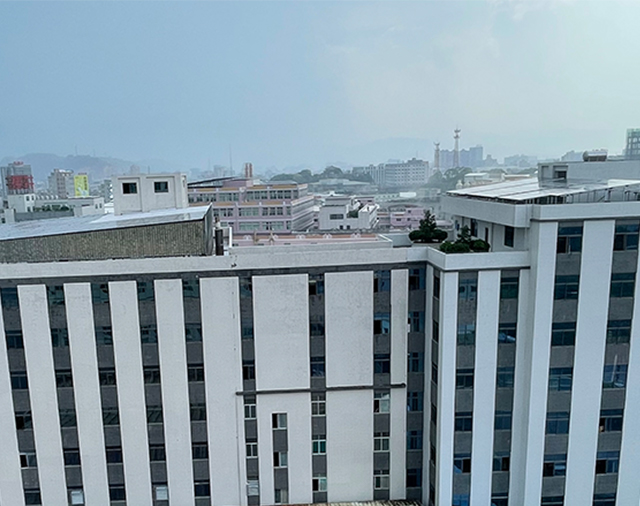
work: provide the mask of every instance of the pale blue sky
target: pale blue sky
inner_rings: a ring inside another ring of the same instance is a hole
[[[75,151],[133,159],[161,158],[194,166],[228,162],[228,144],[233,146],[234,164],[252,160],[257,167],[307,164],[320,169],[326,162],[370,163],[416,155],[431,158],[434,139],[450,148],[452,128],[462,127],[462,146],[483,144],[486,152],[498,157],[521,152],[556,157],[568,150],[605,147],[617,153],[623,148],[625,128],[640,126],[640,3],[605,1],[478,1],[360,2],[14,2],[0,1],[0,158],[41,151],[66,155]]]

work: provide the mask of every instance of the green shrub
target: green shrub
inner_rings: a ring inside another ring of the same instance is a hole
[[[466,253],[471,251],[469,245],[465,243],[459,242],[444,241],[440,246],[440,250],[445,253]]]
[[[485,241],[481,239],[477,239],[472,242],[471,247],[472,251],[477,252],[488,252],[490,249],[490,244]]]

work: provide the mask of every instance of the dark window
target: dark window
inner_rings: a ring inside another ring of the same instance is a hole
[[[619,451],[612,451],[608,452],[598,452],[596,459],[596,474],[613,474],[618,472],[619,464]]]
[[[313,377],[325,377],[325,357],[311,357],[310,361],[311,375]]]
[[[511,411],[495,411],[495,421],[494,430],[510,430],[512,421],[512,415]]]
[[[169,185],[168,181],[158,181],[154,182],[154,192],[157,193],[168,193],[169,191]]]
[[[607,343],[620,344],[625,343],[629,343],[630,339],[631,331],[631,320],[609,320],[607,327],[607,337],[606,339]]]
[[[144,366],[144,384],[159,384],[161,381],[160,371],[159,367],[149,366]]]
[[[453,472],[457,474],[466,474],[471,472],[471,454],[455,454],[453,462]]]
[[[554,295],[554,300],[573,299],[577,299],[579,290],[579,275],[562,275],[555,278]]]
[[[202,341],[202,333],[201,324],[197,323],[186,323],[185,326],[185,330],[186,342],[198,342]]]
[[[376,313],[374,316],[374,334],[378,335],[379,334],[388,334],[390,331],[390,313]]]
[[[406,487],[409,488],[422,487],[422,471],[421,467],[416,469],[407,469],[406,476]]]
[[[21,372],[17,373],[11,373],[11,383],[12,389],[17,390],[21,390],[28,389],[28,381],[27,377],[26,372]]]
[[[65,466],[81,466],[80,458],[80,454],[78,450],[64,450],[64,460]]]
[[[109,386],[116,385],[116,374],[114,368],[100,368],[99,371],[100,386]]]
[[[241,277],[239,281],[240,287],[240,298],[246,298],[251,297],[252,293],[252,282],[251,277]]]
[[[412,352],[408,354],[408,372],[415,373],[420,373],[424,372],[424,352]]]
[[[0,293],[2,300],[2,306],[4,309],[19,308],[19,301],[16,287],[9,287],[0,289]]]
[[[517,299],[518,295],[519,281],[518,275],[514,276],[505,276],[501,277],[500,288],[500,299]]]
[[[390,374],[390,354],[374,354],[374,373],[379,374]]]
[[[469,506],[470,504],[470,498],[469,494],[454,494],[452,500],[452,506]]]
[[[433,383],[437,385],[438,383],[438,369],[437,364],[436,364],[432,362],[431,367],[431,379]]]
[[[315,275],[311,274],[309,276],[309,295],[311,296],[324,294],[324,275],[320,274]]]
[[[561,476],[565,476],[566,472],[566,454],[557,454],[553,455],[544,455],[543,472],[543,476],[546,477]]]
[[[516,341],[517,323],[500,323],[498,333],[498,343],[513,343]]]
[[[206,443],[194,443],[192,446],[192,456],[193,460],[203,460],[208,459],[208,447]]]
[[[432,336],[431,336],[434,341],[437,342],[439,341],[439,322],[434,319],[432,322]]]
[[[159,424],[163,422],[163,414],[161,406],[147,406],[146,413],[147,411],[147,424]]]
[[[122,447],[106,447],[106,460],[108,464],[114,464],[123,462],[122,455]]]
[[[408,411],[418,412],[423,410],[423,392],[408,392],[407,395]]]
[[[497,367],[496,383],[498,388],[510,388],[514,386],[514,367]]]
[[[204,382],[204,366],[188,366],[188,382]]]
[[[491,506],[508,506],[508,496],[502,493],[503,494],[493,495],[491,497]]]
[[[6,345],[8,349],[22,349],[24,348],[22,332],[19,330],[5,330]]]
[[[98,326],[95,328],[96,342],[99,345],[112,345],[113,343],[112,329],[111,326]]]
[[[272,413],[272,429],[278,429],[278,430],[287,428],[287,414],[285,413]]]
[[[123,194],[137,194],[137,183],[130,182],[128,183],[122,183],[122,190]]]
[[[155,297],[154,296],[154,286],[153,282],[137,281],[137,292],[138,300],[142,302],[145,301],[153,301]]]
[[[32,429],[32,420],[30,411],[16,413],[15,417],[16,425],[16,430]]]
[[[474,369],[458,369],[456,372],[456,388],[460,389],[464,389],[473,388],[474,380]]]
[[[91,285],[92,301],[93,304],[101,304],[109,302],[109,295],[108,284],[104,283],[100,284],[92,283]]]
[[[413,291],[414,290],[425,290],[425,268],[410,268],[409,271],[409,290]]]
[[[374,292],[390,292],[391,274],[389,270],[384,270],[382,271],[375,271],[374,274],[374,289],[373,287]]]
[[[71,370],[61,370],[56,372],[56,386],[59,388],[64,388],[73,387],[73,383]]]
[[[458,324],[457,341],[457,345],[471,345],[475,344],[475,326],[474,322],[469,324]]]
[[[253,328],[252,324],[248,324],[246,325],[242,325],[241,329],[242,335],[242,339],[253,339]]]
[[[639,226],[637,222],[636,223],[620,224],[615,227],[614,247],[614,251],[637,250],[638,248]]]
[[[546,420],[546,434],[568,434],[569,430],[569,412],[548,412]]]
[[[543,496],[541,500],[541,505],[544,506],[563,506],[564,504],[564,500],[563,496]]]
[[[323,322],[320,322],[316,321],[314,322],[310,322],[310,336],[315,337],[320,337],[324,336],[325,332],[325,326]]]
[[[103,425],[108,426],[119,425],[119,414],[117,408],[103,408]]]
[[[28,489],[24,491],[25,503],[27,505],[38,505],[42,504],[41,499],[40,491],[37,489]]]
[[[253,360],[249,360],[247,361],[243,361],[243,380],[254,380],[255,378],[255,364]]]
[[[424,311],[414,311],[409,313],[410,332],[424,332],[425,315]]]
[[[493,472],[505,472],[509,471],[510,465],[510,458],[508,454],[496,453],[498,454],[494,454],[493,463]]]
[[[460,301],[472,301],[476,300],[477,294],[477,278],[471,278],[467,279],[460,279],[459,282],[458,293],[458,297]]]
[[[143,325],[140,330],[141,334],[141,342],[144,344],[150,344],[157,343],[157,327],[154,323],[149,325]]]
[[[599,432],[619,432],[622,430],[623,420],[623,409],[612,409],[610,410],[601,410],[600,414],[599,425]]]
[[[423,446],[423,434],[422,430],[411,430],[407,432],[407,450],[421,450]]]
[[[200,295],[199,280],[195,278],[188,279],[184,279],[182,282],[183,288],[183,297],[188,298],[199,299]]]
[[[205,404],[192,404],[190,408],[190,417],[191,421],[202,421],[206,420],[206,408]]]
[[[198,481],[200,482],[195,482],[194,487],[194,495],[197,497],[209,497],[210,495],[210,485],[209,481]]]
[[[76,414],[74,409],[70,409],[68,410],[59,410],[60,424],[61,427],[77,427]]]
[[[434,298],[439,299],[440,295],[440,278],[438,275],[434,274],[433,279],[433,296]]]
[[[20,453],[20,460],[21,468],[33,468],[37,467],[37,458],[35,452],[30,452],[26,453]]]
[[[551,346],[572,346],[575,344],[576,322],[561,322],[552,324],[552,333]]]
[[[581,252],[582,244],[583,226],[562,226],[558,228],[557,251],[558,254],[571,253],[576,253]]]
[[[604,365],[603,388],[624,388],[626,384],[627,374],[627,364],[616,364],[612,365]]]
[[[513,247],[514,245],[514,228],[510,226],[505,226],[504,233],[504,245],[508,247]]]
[[[53,286],[47,286],[47,298],[49,306],[65,305],[64,290],[63,285],[55,285]]]
[[[166,456],[165,447],[162,445],[150,445],[149,450],[150,462],[157,462],[166,461]]]
[[[126,497],[125,490],[124,486],[118,485],[114,485],[116,486],[109,486],[109,490],[110,500],[113,501],[122,501],[126,500]]]
[[[561,367],[559,368],[550,368],[549,377],[549,390],[554,391],[567,391],[571,390],[572,384],[572,367]]]
[[[606,493],[604,494],[594,494],[593,506],[616,506],[616,493]]]
[[[68,330],[65,328],[52,328],[51,333],[52,347],[68,347],[69,345]]]
[[[635,273],[616,273],[612,274],[610,293],[611,298],[633,297],[635,284]]]
[[[467,432],[472,431],[472,412],[457,412],[455,415],[455,431],[462,432]]]
[[[473,237],[478,237],[478,225],[477,220],[473,219],[471,219],[470,222],[470,232]]]

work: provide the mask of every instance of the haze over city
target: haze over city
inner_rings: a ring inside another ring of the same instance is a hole
[[[631,56],[640,53],[640,39],[637,34],[640,4],[629,2],[474,1],[470,2],[71,2],[1,2],[3,29],[0,35],[0,159],[37,152],[93,154],[134,160],[163,159],[181,168],[228,162],[230,146],[237,166],[250,159],[256,167],[308,166],[319,170],[328,163],[363,164],[416,156],[432,160],[435,140],[448,150],[453,146],[452,129],[462,127],[461,147],[483,144],[485,152],[498,158],[517,153],[559,158],[565,151],[605,147],[615,154],[624,149],[624,131],[640,122],[640,69]]]

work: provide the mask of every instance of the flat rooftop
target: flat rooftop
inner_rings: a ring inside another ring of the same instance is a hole
[[[126,214],[117,216],[113,214],[95,215],[80,217],[69,217],[41,220],[36,220],[0,225],[0,241],[29,238],[71,234],[156,225],[203,220],[208,210],[209,206],[199,206],[180,209],[168,209],[137,213]]]
[[[589,181],[567,180],[541,181],[535,176],[517,181],[509,181],[454,190],[447,192],[448,196],[486,200],[516,204],[549,204],[624,201],[635,201],[640,200],[640,180],[634,179],[612,179],[600,181]]]

